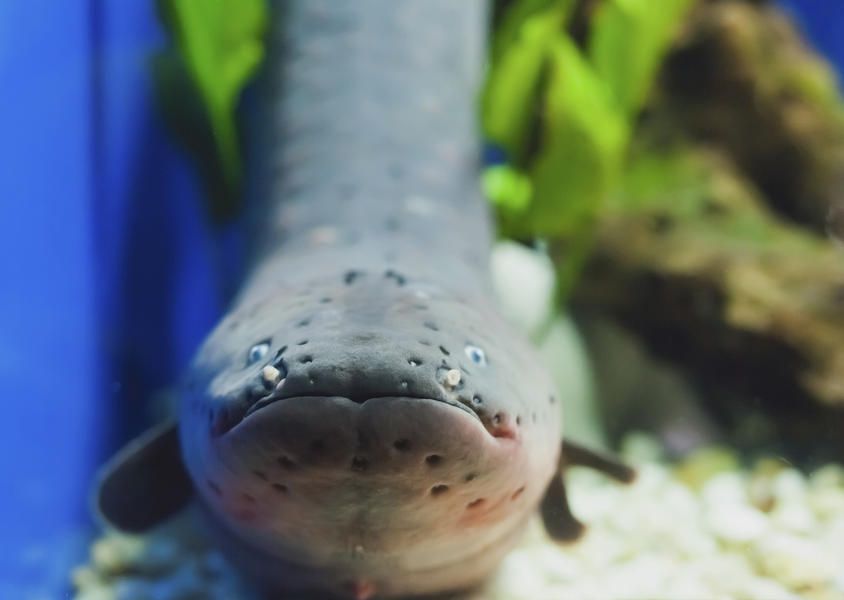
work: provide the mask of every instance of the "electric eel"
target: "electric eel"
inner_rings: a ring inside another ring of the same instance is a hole
[[[563,542],[577,539],[583,528],[568,508],[562,474],[567,464],[592,466],[623,482],[633,478],[630,468],[563,440],[561,403],[550,375],[527,340],[506,323],[495,305],[488,268],[494,226],[478,185],[479,145],[475,98],[486,61],[487,6],[480,0],[293,0],[272,4],[267,58],[255,87],[256,105],[247,150],[249,233],[253,248],[251,267],[230,309],[197,352],[182,390],[178,419],[159,425],[128,445],[103,468],[96,494],[97,511],[109,525],[127,532],[143,533],[195,500],[203,509],[210,533],[235,568],[268,597],[402,598],[468,590],[484,582],[519,538],[528,519],[540,510],[551,536]]]

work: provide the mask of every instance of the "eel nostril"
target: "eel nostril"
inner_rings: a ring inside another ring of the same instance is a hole
[[[441,495],[449,491],[449,487],[444,484],[440,484],[433,486],[430,490],[431,496],[436,496]]]
[[[468,503],[466,507],[467,509],[471,509],[476,508],[480,506],[485,502],[485,498],[478,498]]]
[[[394,445],[395,449],[403,452],[409,450],[411,446],[410,440],[405,438],[394,441]]]
[[[437,454],[432,454],[425,457],[425,462],[430,466],[436,466],[442,463],[443,457]]]

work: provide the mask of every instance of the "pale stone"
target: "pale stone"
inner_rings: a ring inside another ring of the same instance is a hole
[[[762,573],[776,579],[787,586],[798,588],[805,586],[819,586],[832,581],[841,569],[840,557],[836,560],[811,540],[784,533],[777,532],[763,538],[754,548],[755,561]]]

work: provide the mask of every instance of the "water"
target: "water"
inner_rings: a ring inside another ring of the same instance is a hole
[[[548,541],[538,520],[527,525],[524,542],[505,560],[496,578],[475,597],[507,600],[583,598],[844,598],[844,478],[841,433],[844,375],[839,358],[842,302],[835,269],[844,266],[844,211],[838,202],[796,215],[781,203],[783,188],[841,202],[835,183],[818,191],[797,175],[811,173],[837,181],[798,147],[786,179],[778,179],[778,163],[752,160],[767,153],[748,134],[728,141],[736,154],[725,153],[740,176],[713,176],[711,201],[699,205],[682,169],[669,170],[680,182],[666,186],[678,212],[643,210],[642,220],[618,221],[610,240],[597,240],[601,260],[585,265],[577,311],[555,311],[547,258],[515,251],[494,272],[503,308],[543,351],[565,402],[566,434],[594,447],[609,447],[640,469],[636,484],[623,486],[576,468],[568,476],[572,509],[590,528],[582,541],[564,548]],[[31,4],[7,8],[0,17],[8,32],[4,65],[16,90],[7,100],[2,175],[6,200],[0,200],[0,378],[6,389],[0,468],[7,482],[0,529],[8,549],[0,558],[0,598],[246,598],[251,592],[226,563],[191,512],[145,539],[107,535],[91,518],[88,496],[96,468],[123,443],[168,412],[176,383],[200,341],[220,317],[239,281],[245,222],[219,228],[206,220],[205,192],[185,151],[177,146],[156,108],[148,60],[164,39],[151,2],[92,8]],[[749,198],[795,230],[767,258],[755,263],[753,246],[767,235],[755,219],[735,220],[735,229],[723,237],[688,225],[729,219]],[[708,285],[672,275],[705,257],[716,272],[726,255],[734,268],[709,281],[729,284],[740,301],[728,303]],[[801,141],[835,137],[798,110],[786,114]],[[647,168],[669,162],[653,160],[636,172],[634,191],[654,190]],[[654,272],[639,273],[623,259],[639,259],[652,243]],[[824,33],[810,3],[794,2],[809,30]],[[693,156],[692,169],[711,169],[710,157]],[[747,328],[722,327],[726,314]],[[844,17],[824,13],[826,27]],[[623,300],[639,294],[635,311]],[[823,48],[836,48],[827,38],[817,38]],[[688,72],[700,78],[706,64]],[[688,80],[675,80],[681,94]],[[552,242],[542,248],[563,252]]]

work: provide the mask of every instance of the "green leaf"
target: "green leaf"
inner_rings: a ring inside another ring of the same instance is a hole
[[[264,0],[164,0],[162,7],[172,28],[176,43],[189,73],[197,87],[208,115],[214,139],[221,157],[221,164],[225,172],[225,179],[235,187],[240,178],[241,169],[235,110],[241,92],[261,62],[264,53],[263,38],[267,18]]]
[[[594,17],[588,50],[589,57],[599,74],[607,83],[621,110],[630,117],[635,116],[645,103],[662,60],[694,0],[606,0],[600,4]]]
[[[571,40],[565,36],[559,36],[552,42],[549,53],[549,69],[544,111],[544,141],[530,171],[534,195],[523,217],[512,224],[517,235],[549,236],[573,235],[582,227],[588,228],[599,212],[608,193],[616,181],[630,134],[629,124],[616,110],[606,87]]]
[[[482,175],[482,186],[486,197],[494,204],[506,210],[517,213],[525,209],[530,202],[532,191],[531,181],[527,175],[509,166],[499,165],[486,168]]]
[[[481,114],[485,137],[505,148],[512,162],[518,163],[523,155],[531,123],[535,117],[534,108],[540,97],[542,74],[550,43],[561,33],[573,0],[524,0],[515,4],[505,18],[493,40],[492,63],[481,95]]]

